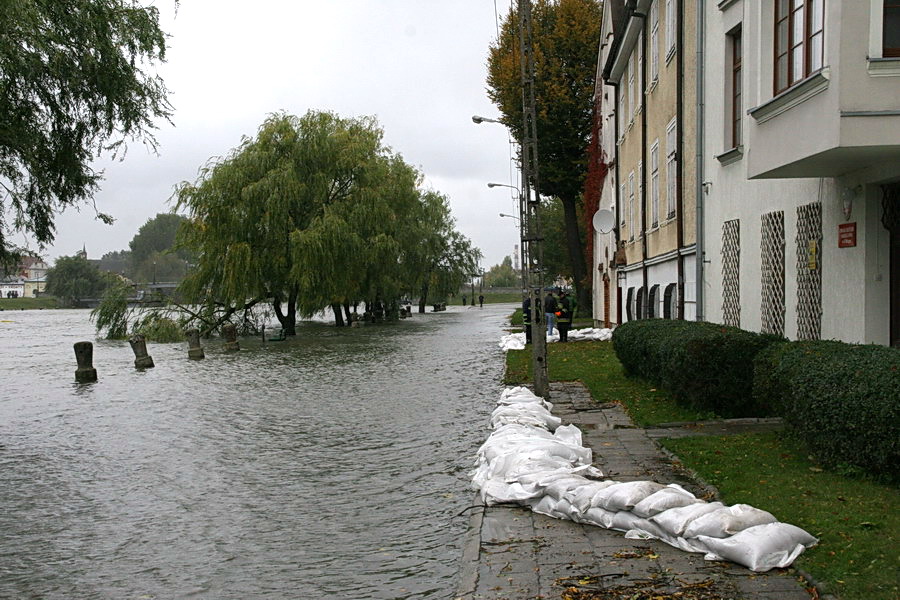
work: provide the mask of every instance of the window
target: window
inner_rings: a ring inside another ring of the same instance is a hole
[[[742,68],[742,43],[741,30],[737,29],[730,37],[731,55],[731,70],[730,85],[731,89],[730,134],[730,147],[737,148],[742,144],[742,82],[741,78]]]
[[[639,84],[636,88],[636,104],[634,108],[636,114],[639,111],[642,105],[643,99],[642,97],[643,93],[644,74],[643,67],[643,39],[641,34],[638,39],[636,51],[637,53],[636,76],[636,80]]]
[[[627,109],[625,105],[626,95],[625,89],[626,87],[626,82],[621,82],[618,88],[619,90],[619,102],[617,110],[619,133],[620,138],[624,136],[626,123],[625,118],[626,111]]]
[[[900,0],[884,0],[882,37],[883,57],[900,57]]]
[[[657,306],[659,302],[659,291],[660,287],[657,283],[650,288],[649,298],[647,314],[648,318],[654,318],[658,316]]]
[[[677,123],[674,117],[667,126],[666,145],[666,149],[667,157],[666,161],[667,209],[667,218],[672,219],[676,213],[677,185],[678,181],[677,166]]]
[[[643,286],[638,289],[636,300],[635,313],[635,318],[640,319],[646,318],[646,291]]]
[[[657,139],[651,147],[650,152],[651,172],[650,176],[651,194],[651,227],[657,227],[659,222],[659,143]]]
[[[626,315],[628,321],[634,320],[634,287],[629,287],[627,291],[626,304]]]
[[[626,201],[626,184],[622,183],[620,186],[620,206],[624,206]],[[626,209],[622,211],[621,218],[621,228],[625,228],[626,223],[627,205]]]
[[[677,289],[675,283],[671,283],[664,289],[663,308],[663,317],[669,319],[673,319],[677,317]]]
[[[635,100],[635,79],[634,58],[634,54],[632,54],[628,63],[628,86],[629,90],[628,97],[627,113],[629,121],[633,120],[633,114],[636,109]]]
[[[645,228],[644,217],[642,212],[644,197],[644,182],[643,163],[639,160],[637,167],[637,173],[638,189],[636,209],[636,222],[638,226],[637,232],[638,236],[642,235]]]
[[[824,0],[776,0],[775,25],[775,75],[774,90],[777,95],[811,74],[821,69],[823,65],[824,41]]]
[[[676,23],[675,3],[673,0],[666,0],[665,14],[666,26],[666,55],[668,59],[675,51],[677,21]]]
[[[650,76],[651,82],[657,82],[659,73],[659,3],[655,0],[652,4],[650,9],[651,31],[650,46],[649,50],[650,54]]]
[[[629,175],[628,183],[629,193],[629,240],[634,240],[635,226],[635,178],[633,170]]]

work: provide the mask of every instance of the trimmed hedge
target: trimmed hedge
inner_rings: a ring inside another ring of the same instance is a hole
[[[782,337],[755,333],[714,323],[657,319],[646,319],[628,322],[616,328],[613,335],[613,345],[627,375],[640,377],[669,390],[678,403],[699,410],[711,411],[723,417],[765,416],[773,413],[769,403],[755,398],[752,393],[753,381],[753,359],[760,350],[775,342],[784,341]]]
[[[755,360],[754,394],[773,403],[777,412],[783,416],[791,434],[804,441],[814,456],[826,466],[850,465],[893,481],[900,481],[900,350],[882,346],[849,344],[833,341],[778,343],[760,353]]]

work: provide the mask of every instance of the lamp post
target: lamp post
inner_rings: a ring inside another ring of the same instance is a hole
[[[476,115],[472,115],[472,121],[476,124],[480,124],[484,122],[494,123],[499,124],[503,123],[501,121],[489,118]]]

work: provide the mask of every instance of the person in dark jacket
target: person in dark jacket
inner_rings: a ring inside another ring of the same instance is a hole
[[[557,327],[559,331],[560,338],[559,342],[568,342],[568,333],[570,329],[573,315],[571,301],[566,292],[562,291],[559,298],[557,313]]]
[[[549,336],[553,334],[555,319],[555,314],[558,309],[557,301],[551,289],[544,300],[544,309],[547,327],[547,335]]]
[[[530,297],[526,296],[523,301],[522,306],[522,311],[523,327],[525,334],[526,344],[530,344],[532,340],[531,321],[531,301]]]

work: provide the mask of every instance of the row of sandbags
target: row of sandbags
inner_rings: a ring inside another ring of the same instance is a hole
[[[568,334],[568,341],[607,341],[611,339],[612,335],[612,329],[604,328],[584,328],[582,329],[570,330]],[[525,348],[525,336],[524,332],[503,335],[499,344],[500,348],[505,351],[510,350],[520,350]],[[547,342],[559,342],[559,332],[555,332],[547,337]]]
[[[524,387],[513,387],[503,391],[491,418],[492,433],[478,451],[471,482],[485,504],[514,503],[530,507],[537,513],[625,532],[626,538],[657,539],[688,552],[703,552],[707,560],[729,560],[759,572],[788,566],[805,550],[817,542],[816,538],[796,526],[779,522],[768,512],[743,504],[727,506],[720,502],[706,502],[677,485],[646,481],[623,482],[606,479],[601,471],[592,465],[592,450],[582,445],[581,431],[574,425],[561,426],[560,419],[551,414],[553,406]]]

